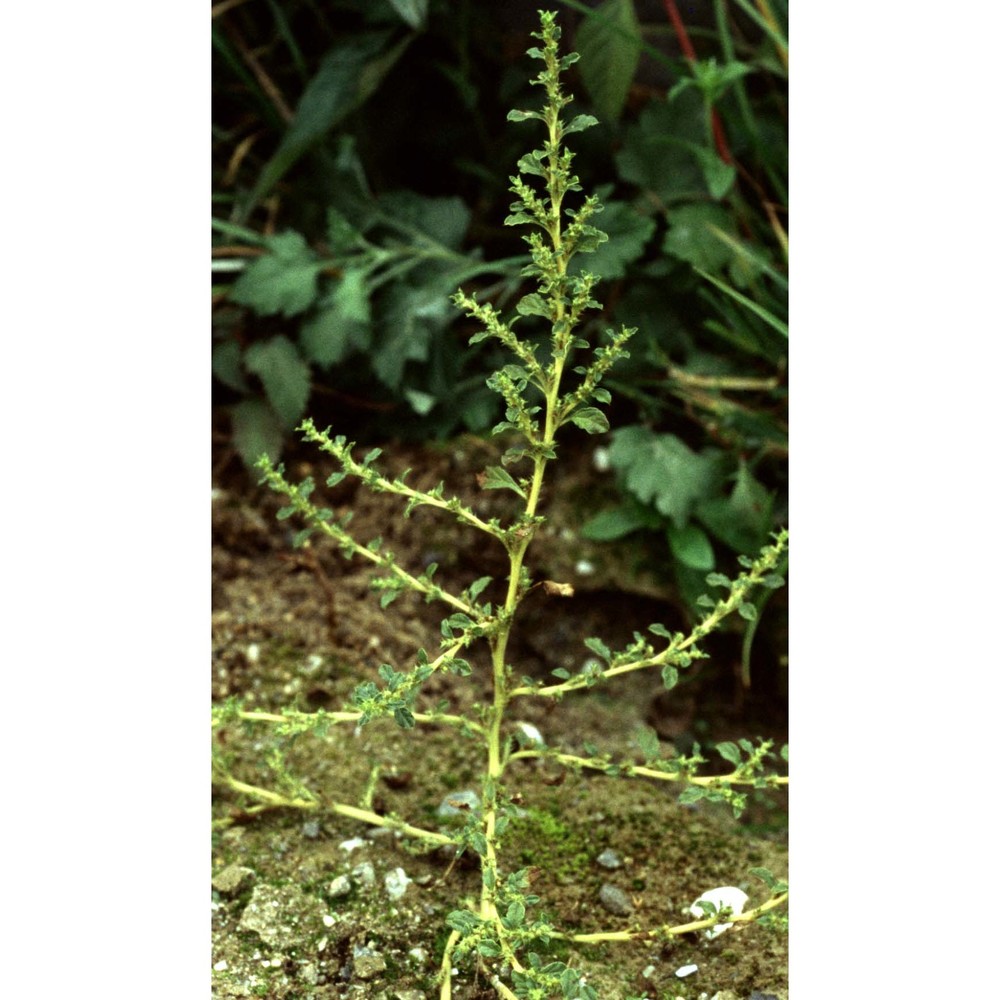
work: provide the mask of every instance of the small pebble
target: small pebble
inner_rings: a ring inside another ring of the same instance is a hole
[[[351,872],[353,879],[366,886],[372,886],[375,882],[375,874],[374,867],[371,862],[363,862],[353,868]]]
[[[607,869],[612,870],[622,867],[622,861],[619,855],[613,849],[605,849],[596,859],[596,863]]]
[[[592,463],[595,470],[599,472],[605,472],[609,470],[611,466],[609,449],[602,446],[595,448],[592,457]]]
[[[575,572],[581,576],[586,576],[593,575],[595,571],[595,566],[590,560],[582,559],[575,564]]]
[[[348,852],[349,853],[359,847],[365,846],[366,842],[363,838],[353,838],[339,844],[340,849]]]
[[[260,646],[256,643],[252,643],[248,645],[245,655],[247,662],[251,664],[255,664],[259,661],[260,653]]]
[[[394,900],[400,899],[405,893],[408,886],[412,881],[406,874],[402,868],[397,867],[392,871],[386,874],[384,880],[386,890],[390,898]]]
[[[341,875],[332,880],[327,891],[330,896],[334,898],[339,898],[348,895],[351,891],[352,887],[350,879],[347,875]]]
[[[628,895],[618,887],[605,883],[601,888],[599,894],[599,900],[606,910],[616,915],[627,916],[634,912],[634,907]]]
[[[248,887],[256,876],[253,870],[243,866],[235,865],[229,865],[218,872],[212,879],[212,887],[225,896],[233,896],[238,894]]]
[[[304,822],[302,829],[303,834],[306,838],[315,839],[319,837],[320,833],[320,825],[318,821],[312,820]]]
[[[228,962],[225,960],[221,960],[213,965],[213,969],[220,972],[228,970]]]
[[[324,659],[322,655],[313,653],[308,656],[305,663],[302,668],[302,672],[307,676],[312,676],[319,672],[324,663]]]
[[[426,950],[420,947],[414,947],[409,950],[408,955],[412,961],[418,964],[424,964],[427,960],[427,954]]]
[[[354,974],[360,979],[367,980],[375,977],[386,970],[386,962],[383,956],[378,953],[367,948],[354,948]]]
[[[684,978],[693,974],[698,971],[698,966],[695,964],[691,964],[683,966],[676,970],[675,975],[678,978]]]

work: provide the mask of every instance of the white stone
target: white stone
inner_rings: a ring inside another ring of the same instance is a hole
[[[220,972],[228,970],[228,962],[225,960],[221,960],[213,965],[213,970]]]
[[[746,893],[737,887],[731,886],[724,886],[703,893],[689,908],[689,912],[697,919],[704,919],[710,915],[709,911],[699,904],[706,902],[714,905],[716,912],[725,908],[731,910],[733,915],[741,914],[749,898]],[[705,931],[705,936],[710,940],[715,938],[725,931],[732,927],[732,923],[720,923]]]
[[[516,725],[527,738],[544,746],[545,742],[539,730],[532,724],[525,722],[517,722]]]
[[[690,964],[681,967],[675,971],[675,976],[678,978],[684,978],[693,974],[698,971],[698,966],[695,964]]]
[[[398,867],[385,875],[384,880],[386,890],[391,899],[396,900],[400,899],[405,893],[408,886],[412,881],[406,874],[402,868]]]
[[[592,463],[595,470],[599,472],[605,472],[609,470],[611,466],[609,449],[602,446],[595,448],[592,457]]]
[[[246,659],[251,664],[255,664],[259,661],[260,653],[260,646],[256,643],[250,643],[246,650]]]
[[[365,846],[366,842],[363,838],[354,838],[340,843],[339,848],[349,853],[359,847]]]
[[[576,573],[581,576],[587,576],[592,575],[595,571],[595,567],[593,563],[586,559],[582,559],[577,561],[575,568]]]

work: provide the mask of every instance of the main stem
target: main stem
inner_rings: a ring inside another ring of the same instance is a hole
[[[531,484],[525,506],[523,527],[509,548],[510,571],[507,592],[499,626],[491,641],[493,677],[493,702],[487,727],[488,741],[487,782],[483,805],[483,812],[486,853],[482,861],[484,878],[481,893],[480,916],[500,925],[495,901],[498,876],[496,842],[497,796],[506,762],[504,758],[501,732],[506,707],[510,697],[509,679],[506,667],[506,648],[513,621],[521,596],[520,584],[524,558],[537,527],[535,519],[549,454],[557,428],[558,393],[567,353],[554,343],[553,362],[545,393],[545,421],[541,441],[531,442],[537,445]],[[552,318],[554,331],[565,315],[563,288],[567,263],[562,253],[561,220],[561,191],[551,179],[557,168],[557,155],[554,151],[550,158],[550,222],[549,233],[555,253],[557,273],[555,314]],[[551,148],[556,151],[558,140],[558,120],[549,120]],[[518,965],[513,955],[507,956]]]

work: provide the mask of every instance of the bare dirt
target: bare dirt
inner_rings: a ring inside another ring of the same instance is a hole
[[[397,815],[424,829],[448,829],[437,808],[449,796],[478,787],[480,749],[448,726],[402,730],[389,719],[362,728],[332,725],[326,735],[278,739],[268,723],[226,724],[213,735],[217,760],[241,782],[289,793],[297,780],[322,803],[319,809],[253,811],[256,801],[217,783],[213,803],[213,995],[219,997],[436,999],[434,977],[448,933],[445,916],[479,894],[475,864],[321,808],[335,801]],[[705,889],[740,885],[756,905],[769,895],[748,869],[762,866],[787,879],[787,803],[781,793],[756,791],[739,822],[722,804],[678,805],[678,786],[569,771],[527,762],[508,772],[524,811],[503,844],[506,870],[534,866],[540,908],[564,931],[587,932],[683,923],[687,908]],[[368,588],[371,571],[321,543],[293,550],[290,522],[274,518],[281,501],[228,462],[213,482],[213,702],[237,697],[248,710],[341,709],[357,683],[374,678],[381,662],[406,670],[420,649],[435,650],[440,640],[440,608],[405,594],[384,610]],[[572,583],[572,598],[532,591],[519,611],[509,657],[526,676],[545,677],[560,666],[576,670],[590,654],[582,640],[593,635],[618,649],[652,622],[683,628],[686,615],[661,572],[667,545],[647,536],[611,545],[582,541],[579,526],[615,495],[611,480],[593,469],[590,445],[580,446],[554,464],[544,525],[529,555],[532,579]],[[699,662],[673,691],[664,693],[658,675],[637,673],[553,704],[524,698],[516,719],[536,725],[549,745],[582,754],[585,743],[633,760],[642,726],[681,751],[746,736],[786,741],[782,609],[776,599],[756,643],[752,688],[746,692],[739,681],[739,634],[723,634],[707,645],[714,659]],[[713,941],[691,935],[662,942],[616,943],[570,949],[554,941],[550,956],[581,968],[601,998],[787,999],[787,914],[780,909],[755,924],[738,925]],[[485,574],[502,583],[505,555],[431,511],[419,509],[406,520],[392,497],[370,495],[345,481],[325,497],[336,512],[354,509],[353,530],[361,541],[380,535],[407,568],[440,563],[437,581],[457,591]],[[505,493],[479,490],[475,473],[498,460],[494,446],[470,439],[435,447],[387,446],[379,467],[392,474],[411,467],[410,485],[431,488],[440,481],[483,516],[504,515]],[[450,712],[469,712],[489,695],[485,650],[472,648],[472,677],[435,676],[423,689],[427,705],[448,699]],[[457,1000],[496,996],[484,977],[464,966],[453,981]],[[292,479],[312,473],[320,483],[332,469],[300,450],[286,460]],[[612,913],[599,899],[605,884],[622,890],[630,912]],[[284,753],[286,777],[268,764],[276,747]],[[597,860],[609,848],[621,865],[606,869]],[[402,896],[389,894],[398,868],[404,873]],[[675,971],[691,964],[698,971],[679,979]]]

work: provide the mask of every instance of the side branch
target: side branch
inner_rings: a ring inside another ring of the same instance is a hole
[[[721,923],[750,923],[765,913],[782,905],[787,901],[789,893],[787,891],[775,896],[751,910],[740,914],[714,913],[711,917],[679,925],[665,925],[647,930],[633,929],[614,932],[604,932],[577,934],[552,931],[548,933],[551,938],[569,941],[579,944],[664,938],[709,929]]]
[[[626,763],[616,764],[612,762],[546,750],[521,750],[511,754],[508,760],[539,758],[554,760],[571,768],[584,768],[605,772],[613,772],[614,776],[629,777],[642,777],[671,782],[679,782],[709,788],[723,786],[744,785],[756,787],[764,783],[771,786],[788,785],[790,780],[787,776],[773,775],[753,778],[746,775],[743,769],[737,768],[727,775],[700,776],[688,774],[684,770],[666,771],[642,765]]]
[[[375,492],[383,492],[405,497],[408,501],[407,514],[414,506],[427,506],[451,512],[458,520],[491,536],[502,540],[503,530],[498,523],[484,521],[456,497],[444,499],[442,486],[431,492],[421,491],[408,485],[400,478],[390,480],[374,469],[370,463],[379,453],[377,449],[362,462],[356,461],[351,453],[351,445],[342,437],[331,438],[328,433],[319,431],[311,419],[305,419],[299,428],[305,439],[316,443],[320,449],[336,458],[346,474],[360,478]]]
[[[458,844],[456,838],[417,827],[390,816],[382,816],[372,811],[337,802],[323,803],[316,799],[290,798],[264,788],[242,782],[227,775],[224,779],[224,784],[233,790],[260,800],[272,808],[285,807],[307,810],[327,810],[375,826],[398,830],[406,835],[439,846]]]

